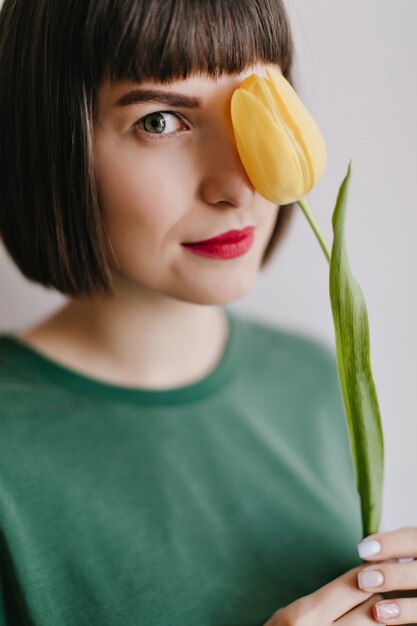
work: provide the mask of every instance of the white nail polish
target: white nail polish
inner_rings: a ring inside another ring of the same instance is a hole
[[[403,558],[398,558],[397,561],[399,563],[406,563],[412,561],[414,561],[414,558],[412,557],[401,557]]]
[[[392,603],[387,603],[383,604],[376,604],[376,608],[377,614],[380,619],[394,619],[400,615],[400,608],[398,604]]]
[[[379,541],[375,540],[364,540],[359,543],[357,547],[359,555],[362,558],[370,557],[378,554],[381,550],[381,545]]]
[[[360,588],[364,589],[368,589],[377,587],[381,586],[384,582],[384,578],[383,574],[379,571],[365,571],[358,574],[358,584]]]

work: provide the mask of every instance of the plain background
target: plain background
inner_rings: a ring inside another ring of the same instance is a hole
[[[346,239],[352,271],[363,289],[369,313],[372,362],[384,427],[386,456],[386,474],[382,530],[417,524],[416,455],[417,427],[417,303],[415,274],[417,261],[417,1],[409,0],[286,0],[295,40],[295,84],[302,98],[320,126],[328,148],[328,165],[325,173],[307,199],[329,243],[332,239],[331,218],[339,186],[352,158],[352,173],[346,227]],[[261,272],[253,289],[244,299],[229,306],[231,310],[317,337],[333,348],[334,343],[333,328],[328,291],[328,265],[307,222],[298,207],[287,238],[267,268]],[[28,282],[13,265],[0,244],[0,282],[1,288],[0,331],[16,331],[33,323],[63,303],[62,295]]]

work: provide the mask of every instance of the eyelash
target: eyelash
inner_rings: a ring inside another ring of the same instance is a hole
[[[168,114],[174,116],[184,124],[186,124],[185,119],[183,116],[176,112],[167,110],[162,111],[155,111],[148,114],[137,120],[133,125],[136,131],[143,136],[152,141],[163,141],[168,140],[185,131],[175,131],[167,133],[157,134],[159,133],[151,133],[139,127],[141,123],[143,125],[145,119],[151,116],[159,114]]]

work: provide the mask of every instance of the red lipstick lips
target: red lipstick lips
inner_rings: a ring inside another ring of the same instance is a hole
[[[253,231],[255,227],[250,226],[240,230],[234,230],[228,231],[216,237],[198,242],[180,244],[186,248],[198,255],[220,259],[228,259],[238,257],[248,252],[252,246],[254,239]]]

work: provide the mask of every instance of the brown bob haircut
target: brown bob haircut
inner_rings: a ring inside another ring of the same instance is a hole
[[[113,293],[113,287],[109,263],[111,247],[101,215],[95,186],[92,137],[98,90],[103,81],[158,81],[162,83],[186,78],[195,73],[206,73],[212,77],[241,72],[257,62],[277,63],[290,83],[293,49],[289,20],[282,0],[4,0],[0,16],[0,236],[10,256],[28,279],[75,297],[96,292]],[[294,205],[282,206],[262,260],[263,267],[287,228]]]

